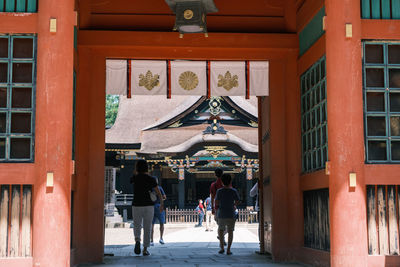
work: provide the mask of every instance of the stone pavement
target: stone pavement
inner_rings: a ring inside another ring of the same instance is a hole
[[[166,224],[164,237],[165,245],[158,244],[159,236],[159,231],[158,224],[155,228],[154,245],[149,248],[151,256],[138,256],[133,252],[134,246],[133,229],[126,228],[112,229],[106,229],[105,234],[105,254],[114,256],[105,256],[103,264],[86,264],[81,266],[101,267],[106,266],[111,266],[115,267],[124,266],[142,266],[146,267],[155,266],[160,266],[164,267],[171,266],[187,267],[218,266],[253,267],[266,266],[275,267],[284,266],[289,267],[302,266],[294,264],[277,264],[272,262],[271,258],[265,255],[259,255],[254,252],[259,249],[257,233],[258,224],[237,224],[234,234],[234,238],[231,250],[234,255],[218,254],[219,244],[216,237],[217,233],[216,226],[212,232],[206,232],[204,227],[194,227],[194,225],[182,224]]]

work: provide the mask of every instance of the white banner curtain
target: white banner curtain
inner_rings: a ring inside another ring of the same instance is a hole
[[[207,69],[205,61],[171,61],[171,95],[190,95],[201,96],[207,94]]]
[[[246,69],[244,61],[210,61],[210,82],[211,96],[245,96],[246,90]]]
[[[166,61],[140,60],[131,60],[131,95],[167,95],[167,70],[166,72],[167,65]]]
[[[250,61],[249,64],[249,91],[251,96],[268,96],[269,94],[269,62],[267,61]]]
[[[106,60],[106,94],[119,95],[126,95],[127,93],[127,60],[108,60],[110,59]]]

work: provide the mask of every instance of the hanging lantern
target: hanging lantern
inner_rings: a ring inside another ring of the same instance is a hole
[[[170,7],[172,11],[176,14],[176,18],[175,25],[173,30],[180,31],[180,37],[182,38],[184,33],[204,33],[206,37],[208,37],[207,30],[206,15],[207,13],[218,12],[213,0],[165,0]]]

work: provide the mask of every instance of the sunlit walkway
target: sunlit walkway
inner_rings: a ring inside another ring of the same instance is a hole
[[[151,255],[146,257],[141,256],[137,256],[133,253],[134,243],[132,229],[106,229],[106,242],[105,253],[115,255],[105,257],[104,264],[94,265],[83,265],[86,266],[162,266],[177,266],[181,267],[192,266],[236,266],[240,267],[265,266],[301,266],[294,264],[274,264],[268,256],[255,254],[258,249],[257,224],[242,224],[236,226],[232,248],[233,255],[218,254],[218,244],[216,226],[213,232],[206,232],[204,227],[195,228],[193,225],[175,225],[169,224],[166,228],[164,237],[165,245],[158,244],[159,236],[158,226],[156,226],[154,240],[154,246],[149,248]]]

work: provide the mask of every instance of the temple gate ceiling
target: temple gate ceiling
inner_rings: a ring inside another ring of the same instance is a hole
[[[148,31],[172,31],[175,20],[175,16],[164,0],[144,0],[140,1],[136,0],[81,0],[78,5],[80,29],[113,30]],[[236,0],[213,0],[219,11],[216,13],[211,13],[207,14],[207,27],[209,32],[271,33],[278,32],[285,32],[288,14],[288,9],[292,9],[297,10],[302,4],[303,0],[254,0],[250,1]]]

